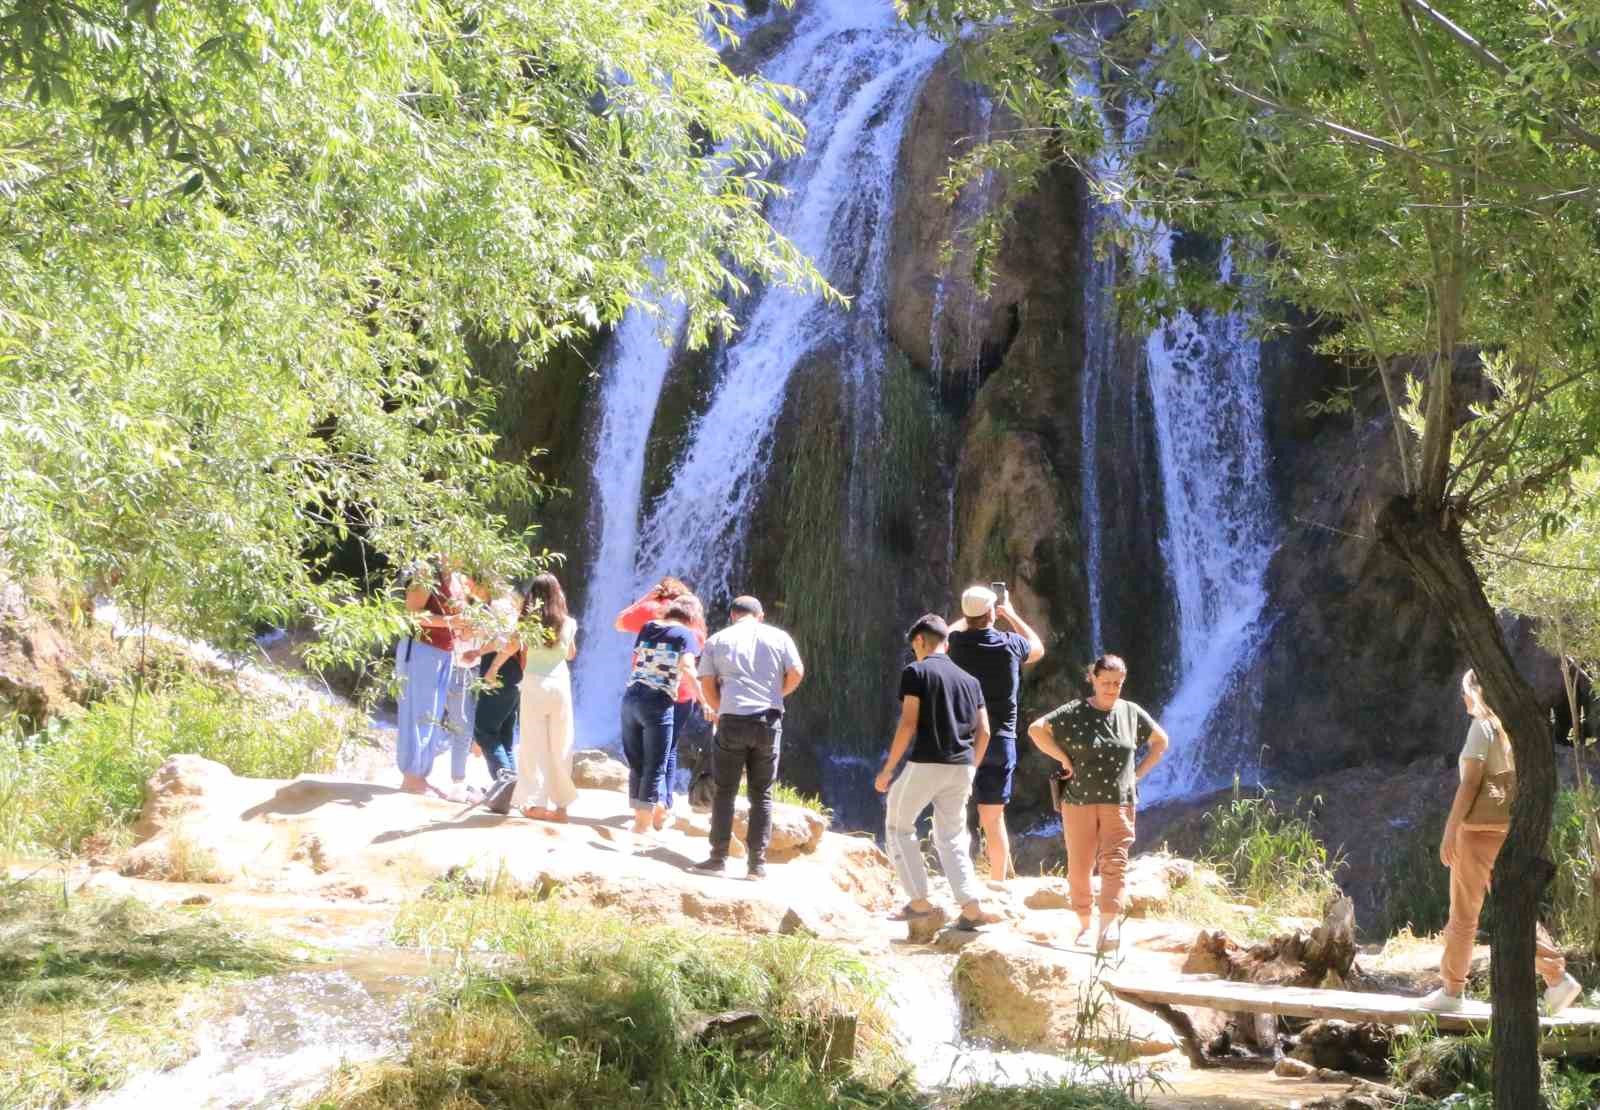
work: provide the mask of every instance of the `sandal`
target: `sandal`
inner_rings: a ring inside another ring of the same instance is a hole
[[[565,808],[557,808],[557,809],[545,812],[544,819],[554,823],[568,823],[568,817]]]
[[[919,914],[914,910],[909,902],[894,911],[886,915],[888,921],[906,921]]]

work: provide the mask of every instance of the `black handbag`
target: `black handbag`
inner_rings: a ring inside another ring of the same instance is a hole
[[[697,812],[707,812],[712,808],[716,793],[714,770],[715,758],[715,729],[698,749],[696,764],[687,793],[688,799],[691,809]]]

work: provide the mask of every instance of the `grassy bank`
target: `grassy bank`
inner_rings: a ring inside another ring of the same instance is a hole
[[[131,1072],[177,1064],[189,1055],[194,1030],[216,1013],[224,995],[217,988],[283,970],[296,962],[285,943],[264,938],[212,915],[159,911],[133,901],[70,895],[58,884],[14,883],[0,886],[0,1046],[0,1106],[56,1108],[119,1085]]]
[[[1136,1104],[1110,1087],[1061,1085],[1005,1090],[977,1085],[934,1100],[914,1087],[890,1030],[879,982],[861,957],[804,937],[732,937],[639,923],[625,917],[442,884],[400,914],[393,939],[458,952],[457,980],[423,1014],[406,1057],[345,1073],[323,1095],[318,1105],[345,1110],[409,1107],[599,1108],[676,1107],[687,1110],[836,1107],[912,1110],[936,1105],[981,1110],[1114,1110]],[[726,1037],[700,1033],[707,1016],[739,1013],[738,1031]]]
[[[362,723],[355,715],[293,707],[251,696],[222,681],[175,673],[159,677],[136,697],[132,686],[119,686],[74,717],[56,718],[42,731],[24,735],[15,718],[0,724],[0,857],[44,853],[75,854],[93,837],[115,838],[136,817],[145,780],[171,754],[192,753],[221,762],[240,775],[277,778],[333,769],[341,747],[358,736]]]
[[[1255,941],[1282,931],[1281,918],[1319,918],[1329,899],[1339,892],[1337,874],[1343,863],[1336,853],[1331,855],[1298,805],[1281,805],[1269,792],[1245,793],[1236,782],[1232,798],[1205,814],[1198,861],[1214,869],[1224,885],[1192,882],[1174,888],[1160,914]]]

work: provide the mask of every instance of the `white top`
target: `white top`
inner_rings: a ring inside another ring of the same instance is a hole
[[[527,658],[524,669],[525,675],[549,676],[559,668],[565,666],[568,656],[576,638],[578,626],[576,620],[569,616],[564,621],[554,642],[527,646]]]

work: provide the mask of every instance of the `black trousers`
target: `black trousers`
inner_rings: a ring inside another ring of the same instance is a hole
[[[783,715],[775,709],[760,714],[747,716],[724,715],[719,718],[713,751],[713,772],[716,788],[710,836],[712,856],[726,857],[731,839],[735,801],[742,776],[748,773],[748,793],[750,808],[747,844],[749,862],[763,863],[769,840],[772,815],[772,787],[777,775]]]

